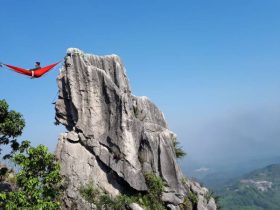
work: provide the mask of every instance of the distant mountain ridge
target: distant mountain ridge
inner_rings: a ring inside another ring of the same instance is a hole
[[[220,194],[222,209],[229,210],[280,210],[280,164],[273,164],[268,166],[261,169],[254,170],[254,171],[232,182],[232,184],[226,187],[222,190]]]
[[[183,169],[184,173],[205,185],[216,192],[216,193],[220,191],[223,187],[233,183],[237,179],[249,173],[258,169],[263,168],[269,165],[276,164],[280,164],[280,156],[271,156],[273,157],[259,158],[242,161],[243,162],[238,161],[229,163],[227,162],[223,162],[215,164],[198,163],[193,161],[187,160],[182,164]]]

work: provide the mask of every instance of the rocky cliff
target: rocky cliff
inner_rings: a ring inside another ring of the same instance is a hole
[[[84,53],[78,49],[70,48],[67,52],[64,65],[57,79],[59,90],[59,96],[55,106],[57,123],[64,124],[68,131],[60,136],[56,152],[62,168],[62,174],[65,178],[67,184],[63,200],[66,209],[95,209],[94,205],[87,203],[80,194],[79,189],[84,185],[91,183],[111,195],[145,193],[147,189],[145,174],[152,173],[162,178],[165,183],[165,187],[162,197],[167,209],[180,209],[179,204],[184,202],[184,198],[191,192],[197,195],[198,200],[194,208],[201,209],[217,209],[213,198],[207,199],[207,188],[201,188],[198,184],[185,179],[176,161],[174,146],[175,134],[169,129],[162,113],[147,97],[139,97],[132,95],[124,66],[117,55],[99,56]]]

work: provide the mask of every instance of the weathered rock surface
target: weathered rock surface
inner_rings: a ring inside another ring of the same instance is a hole
[[[15,172],[5,165],[6,164],[0,163],[0,170],[7,170],[7,172],[4,176],[0,176],[0,192],[8,192],[13,191],[17,189],[17,186],[15,182]]]
[[[94,209],[94,207],[84,201],[79,192],[80,187],[91,182],[103,190],[114,196],[120,193],[135,193],[147,190],[144,174],[148,172],[152,172],[161,177],[166,183],[166,187],[162,197],[166,204],[175,209],[179,209],[178,205],[183,202],[184,198],[190,190],[190,186],[182,183],[183,175],[177,164],[173,144],[176,135],[168,129],[167,124],[161,111],[146,97],[137,97],[132,95],[124,67],[119,57],[115,55],[101,56],[86,54],[77,49],[70,48],[67,52],[65,63],[57,79],[59,90],[59,97],[55,105],[57,122],[65,125],[69,132],[65,133],[60,136],[57,148],[57,156],[61,162],[62,172],[67,181],[67,187],[63,200],[67,209]],[[210,208],[204,198],[200,198],[199,209],[216,209],[214,202]],[[138,207],[134,203],[134,208]]]

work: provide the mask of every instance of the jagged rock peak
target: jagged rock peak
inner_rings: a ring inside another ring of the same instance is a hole
[[[57,156],[61,162],[62,173],[67,179],[68,184],[63,200],[67,208],[88,209],[94,209],[91,205],[84,201],[79,192],[81,186],[91,182],[99,188],[114,196],[123,193],[133,194],[147,191],[144,174],[153,173],[161,177],[166,184],[162,199],[169,209],[179,209],[179,204],[183,202],[186,195],[192,190],[198,194],[200,209],[215,209],[215,202],[207,202],[202,196],[207,192],[191,181],[183,182],[184,177],[176,161],[175,151],[173,145],[176,135],[169,129],[162,113],[147,97],[137,97],[131,94],[128,80],[124,66],[117,55],[101,56],[86,54],[79,49],[68,48],[65,63],[57,79],[59,90],[59,96],[55,106],[57,123],[65,125],[68,131],[60,136],[57,148]]]

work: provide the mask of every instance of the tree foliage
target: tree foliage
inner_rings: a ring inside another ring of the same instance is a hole
[[[59,209],[60,204],[58,200],[62,190],[60,171],[59,165],[56,161],[54,154],[48,152],[47,146],[40,145],[37,147],[31,147],[29,141],[24,141],[19,147],[19,152],[14,155],[12,159],[13,162],[21,167],[21,169],[16,176],[16,183],[18,188],[14,191],[10,192],[4,192],[0,193],[0,207],[7,209],[44,209],[48,210],[55,209]]]
[[[17,142],[16,137],[20,136],[22,133],[23,129],[25,125],[25,122],[22,115],[19,113],[13,110],[9,110],[9,106],[5,100],[0,100],[0,144],[4,144],[5,145],[10,144],[12,151],[16,151],[19,147],[19,143]],[[5,158],[11,157],[11,155],[6,155]]]
[[[24,141],[20,144],[15,137],[21,136],[25,123],[23,116],[19,113],[9,109],[9,106],[5,100],[0,100],[0,144],[10,145],[12,149],[10,153],[4,156],[4,159],[8,158],[20,168],[15,178],[16,188],[15,190],[8,192],[0,192],[0,209],[16,210],[17,209],[31,210],[36,209],[45,210],[59,209],[60,205],[58,201],[62,190],[62,180],[60,174],[60,168],[58,163],[55,158],[54,154],[48,152],[47,146],[40,145],[37,147],[31,147],[29,141]],[[2,178],[9,169],[2,167],[0,171],[0,175]]]
[[[13,110],[10,110],[9,112],[9,106],[5,100],[0,100],[0,135],[1,143],[9,143],[9,138],[14,138],[22,134],[22,131],[25,125],[25,122],[21,114]]]
[[[173,142],[173,144],[175,151],[176,158],[182,158],[187,155],[186,154],[186,153],[180,145],[179,147],[180,143],[176,140],[178,139],[174,139]]]

